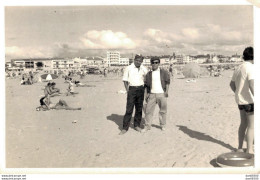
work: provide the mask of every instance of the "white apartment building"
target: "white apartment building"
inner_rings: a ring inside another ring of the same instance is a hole
[[[242,57],[238,56],[234,56],[230,58],[230,62],[242,62],[243,61]]]
[[[160,64],[163,65],[169,65],[170,63],[170,58],[160,58]]]
[[[150,58],[144,58],[143,61],[142,65],[146,66],[150,66],[151,65],[150,62]]]
[[[197,63],[201,64],[207,62],[207,58],[201,57],[202,58],[197,58]]]
[[[183,64],[184,62],[184,56],[182,55],[176,55],[176,62],[179,64]]]
[[[120,58],[119,61],[119,65],[124,66],[128,66],[129,64],[129,58]]]
[[[116,51],[107,51],[107,57],[106,64],[109,66],[115,66],[119,65],[120,57],[120,52]]]
[[[59,69],[72,69],[74,64],[74,63],[72,59],[52,59],[52,67],[54,70]]]

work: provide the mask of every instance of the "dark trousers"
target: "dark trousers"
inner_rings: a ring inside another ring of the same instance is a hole
[[[130,125],[130,122],[131,120],[134,107],[135,107],[134,126],[135,127],[140,127],[140,125],[142,118],[142,110],[144,98],[144,87],[142,86],[134,87],[136,86],[130,86],[129,89],[127,96],[127,100],[126,111],[123,121],[123,128],[124,130],[128,130]]]

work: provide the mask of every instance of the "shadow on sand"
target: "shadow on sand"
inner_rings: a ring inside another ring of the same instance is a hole
[[[221,168],[216,162],[216,158],[212,160],[211,159],[210,163],[213,167],[220,168]]]
[[[231,150],[231,151],[235,151],[237,149],[233,147],[229,144],[227,144],[210,136],[200,132],[196,131],[190,129],[185,126],[178,125],[176,126],[180,128],[178,129],[182,131],[190,137],[193,138],[200,140],[209,141],[220,145]]]
[[[112,114],[109,116],[107,116],[107,120],[113,121],[114,123],[118,125],[118,129],[121,130],[122,130],[123,126],[123,121],[124,115]],[[131,121],[130,128],[133,128],[134,130],[134,126],[133,124],[134,118],[132,118]],[[143,117],[141,123],[141,128],[143,128],[143,124],[144,120]]]

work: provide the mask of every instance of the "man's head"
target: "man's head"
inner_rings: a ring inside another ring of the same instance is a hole
[[[51,85],[52,86],[54,87],[56,84],[55,82],[52,82]]]
[[[245,48],[245,49],[243,53],[243,58],[245,61],[254,60],[254,58],[253,47],[249,47]]]
[[[144,57],[143,56],[139,54],[139,55],[137,54],[136,56],[135,54],[134,65],[138,68],[139,68],[143,61]]]
[[[160,58],[158,57],[152,57],[150,61],[151,62],[152,70],[157,70],[159,66],[160,62]]]

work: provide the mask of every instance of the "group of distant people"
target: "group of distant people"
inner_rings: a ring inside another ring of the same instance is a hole
[[[173,70],[171,65],[168,72],[162,68],[159,67],[160,63],[160,58],[156,57],[152,57],[150,60],[152,68],[149,72],[142,64],[144,57],[141,55],[136,55],[132,64],[126,67],[123,77],[123,81],[127,94],[126,111],[123,120],[123,126],[119,135],[123,135],[128,131],[134,108],[135,108],[134,123],[134,129],[139,132],[146,132],[151,130],[153,115],[156,104],[159,106],[159,120],[161,129],[163,132],[166,128],[167,102],[170,80],[170,76],[173,76]],[[243,151],[243,142],[246,135],[247,145],[246,153],[253,153],[254,131],[254,73],[253,66],[254,62],[253,47],[247,47],[243,53],[244,62],[234,71],[230,85],[231,88],[235,94],[235,99],[240,112],[241,121],[238,132],[238,139],[239,143],[237,151]],[[145,125],[143,129],[140,128],[143,109],[145,113]],[[143,104],[144,100],[147,104]]]
[[[48,82],[45,88],[44,89],[44,95],[40,100],[40,106],[35,109],[38,111],[44,111],[54,109],[59,110],[63,109],[68,110],[81,110],[81,108],[74,108],[69,106],[65,100],[61,99],[56,103],[52,103],[50,100],[50,98],[56,96],[60,96],[61,94],[60,89],[55,87],[56,85],[56,83],[54,82]],[[72,92],[68,92],[68,93],[73,94],[78,94],[72,90]],[[70,84],[69,87],[70,89]]]
[[[34,76],[32,72],[30,70],[29,74],[24,74],[22,75],[22,79],[20,84],[23,85],[32,85],[33,83]]]

